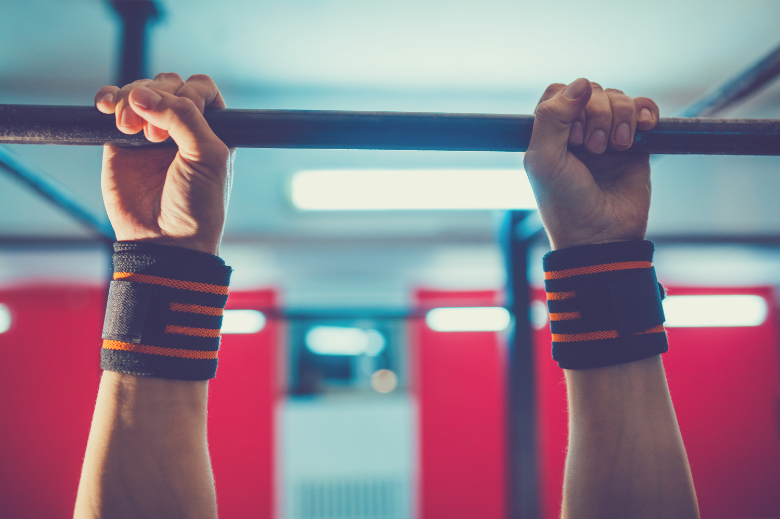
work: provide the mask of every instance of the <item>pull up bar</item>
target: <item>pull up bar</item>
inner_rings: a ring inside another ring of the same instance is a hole
[[[206,112],[206,119],[218,137],[231,147],[262,148],[476,151],[526,152],[535,118],[531,115],[507,115],[428,113],[224,109]],[[637,131],[632,149],[657,154],[780,155],[780,120],[747,119],[661,118],[655,129],[646,132]],[[142,134],[126,135],[116,129],[114,116],[100,113],[95,107],[72,106],[0,105],[0,143],[29,144],[142,146],[173,146],[173,141],[152,145]]]

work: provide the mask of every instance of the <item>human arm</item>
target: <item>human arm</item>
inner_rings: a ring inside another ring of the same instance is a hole
[[[696,499],[687,459],[672,405],[660,356],[656,355],[642,360],[603,367],[565,370],[569,399],[569,443],[564,480],[562,516],[566,518],[655,517],[698,517]],[[580,246],[644,239],[650,202],[650,176],[649,157],[629,150],[636,129],[649,130],[658,122],[658,107],[647,98],[630,98],[618,90],[606,90],[581,78],[570,85],[550,85],[537,108],[534,130],[525,163],[553,249],[562,250]],[[604,153],[609,147],[620,153]]]
[[[186,83],[176,74],[161,74],[152,81],[142,80],[122,88],[105,87],[96,95],[96,104],[102,112],[116,114],[118,128],[125,133],[144,132],[150,140],[158,142],[172,136],[179,148],[135,149],[105,147],[102,180],[103,197],[109,217],[120,241],[141,241],[174,246],[217,255],[224,224],[232,175],[232,153],[209,129],[202,114],[206,107],[224,108],[224,103],[214,83],[205,76],[193,76]],[[74,516],[78,518],[113,517],[216,517],[216,499],[206,437],[207,380],[174,380],[105,371],[102,377],[79,486]]]

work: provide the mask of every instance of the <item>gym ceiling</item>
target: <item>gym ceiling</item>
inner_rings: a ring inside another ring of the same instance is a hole
[[[666,117],[714,85],[735,75],[780,44],[780,3],[773,0],[616,2],[408,1],[389,2],[297,0],[283,2],[247,1],[163,0],[164,16],[150,31],[150,70],[212,75],[232,108],[265,108],[530,113],[546,84],[584,76],[634,95],[653,96]],[[240,150],[226,240],[400,239],[490,242],[496,218],[488,211],[461,211],[357,214],[299,212],[291,206],[287,193],[290,176],[298,170],[318,168],[512,168],[522,164],[519,155],[494,153],[388,152],[313,150]],[[90,104],[97,89],[113,82],[117,70],[118,20],[107,2],[95,0],[27,0],[0,2],[0,103]],[[780,159],[773,157],[677,157],[667,158],[654,169],[654,201],[649,232],[651,236],[780,239]],[[0,174],[0,237],[83,238],[90,234],[6,177]],[[102,212],[99,184],[100,150],[95,148],[11,146],[18,155],[60,181],[94,210]],[[719,116],[727,117],[780,118],[780,81]]]

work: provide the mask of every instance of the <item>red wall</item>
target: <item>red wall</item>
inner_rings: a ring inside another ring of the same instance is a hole
[[[63,517],[71,515],[99,379],[100,333],[105,305],[104,292],[100,287],[28,287],[0,290],[0,302],[11,308],[12,328],[0,336],[3,359],[0,369],[0,493],[3,516],[18,518]],[[703,517],[728,518],[780,517],[780,403],[778,310],[774,291],[767,287],[739,289],[671,289],[672,294],[743,293],[763,295],[770,305],[770,316],[761,327],[669,329],[670,351],[664,357],[672,395],[691,464]],[[411,323],[413,386],[419,405],[420,510],[422,519],[504,518],[504,350],[498,333],[445,333],[431,331],[420,318]],[[218,376],[210,385],[210,442],[220,509],[224,517],[274,515],[273,454],[273,410],[279,394],[277,377],[282,324],[270,319],[262,332],[250,335],[227,335],[223,339]],[[550,336],[547,328],[536,332],[542,503],[545,518],[558,518],[566,443],[566,398],[562,372],[550,358]],[[415,297],[418,307],[495,305],[496,292],[418,292]],[[276,305],[273,291],[232,293],[227,307],[266,310]],[[543,301],[544,293],[538,290],[534,297]]]
[[[278,370],[278,348],[282,326],[278,320],[268,319],[263,330],[255,334],[233,334],[222,336],[217,377],[210,384],[209,407],[209,442],[215,478],[220,516],[228,518],[248,517],[269,518],[274,517],[274,434],[273,415],[279,393]],[[232,292],[226,309],[258,309],[268,315],[267,311],[275,307],[275,293],[270,291]]]
[[[0,300],[11,312],[11,328],[0,336],[0,350],[3,354],[0,364],[0,508],[0,516],[18,519],[34,519],[72,516],[78,482],[96,397],[100,373],[100,337],[105,309],[104,291],[99,288],[46,286],[0,291]]]
[[[420,510],[422,519],[503,519],[505,507],[505,427],[503,359],[503,348],[495,332],[436,332],[429,329],[422,318],[410,324],[413,349],[414,388],[419,407]],[[416,304],[422,308],[441,306],[491,306],[497,303],[497,294],[493,292],[442,292],[422,290],[416,293]]]
[[[691,466],[702,517],[721,518],[757,518],[780,517],[780,367],[777,299],[773,288],[718,288],[700,289],[673,287],[668,290],[674,295],[725,294],[755,294],[763,296],[769,304],[769,315],[765,323],[756,327],[714,328],[669,328],[670,351],[663,356],[672,397]],[[539,409],[539,433],[542,464],[541,469],[544,517],[550,519],[559,518],[567,432],[566,393],[562,372],[551,359],[549,327],[536,332]],[[539,289],[534,298],[544,302],[544,293]]]
[[[98,287],[28,287],[0,291],[0,302],[9,307],[12,315],[11,329],[0,335],[0,351],[4,352],[0,366],[0,498],[1,516],[19,519],[71,517],[100,376],[100,337],[105,309],[105,291]],[[273,455],[272,414],[276,396],[276,352],[280,327],[276,321],[268,321],[264,330],[252,335],[228,335],[223,338],[217,379],[210,383],[209,433],[220,511],[226,517],[245,517],[250,510],[258,517],[271,517],[273,506]],[[274,294],[270,291],[232,293],[227,308],[251,308],[263,310],[274,306]]]

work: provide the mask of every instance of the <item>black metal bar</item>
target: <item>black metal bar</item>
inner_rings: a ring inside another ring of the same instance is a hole
[[[418,150],[522,152],[528,148],[533,124],[533,116],[472,114],[274,110],[246,110],[226,109],[207,112],[206,119],[217,135],[231,147],[340,149]],[[656,154],[780,155],[780,120],[662,118],[654,130],[636,133],[633,149]],[[22,105],[0,105],[0,143],[31,144],[146,146],[154,145],[146,140],[142,134],[126,135],[116,129],[114,116],[100,113],[93,107]]]
[[[147,78],[147,69],[148,25],[159,17],[161,13],[155,1],[147,0],[113,0],[112,5],[122,22],[122,33],[120,47],[120,58],[118,76],[118,85],[122,86],[130,83],[138,79]]]
[[[711,116],[731,105],[757,92],[780,74],[780,46],[755,64],[738,75],[719,85],[698,98],[678,112],[679,117],[706,117]]]
[[[0,167],[40,196],[68,214],[105,241],[113,242],[116,238],[111,225],[106,219],[92,213],[89,209],[64,187],[45,174],[26,164],[0,145]]]
[[[536,212],[530,211],[508,211],[505,219],[502,232],[502,244],[506,261],[508,305],[514,318],[514,326],[509,341],[507,381],[508,387],[507,409],[508,445],[507,517],[514,519],[535,519],[540,517],[539,474],[536,429],[537,424],[536,407],[534,355],[530,319],[531,288],[528,278],[528,255],[531,242],[523,225],[524,221]]]

